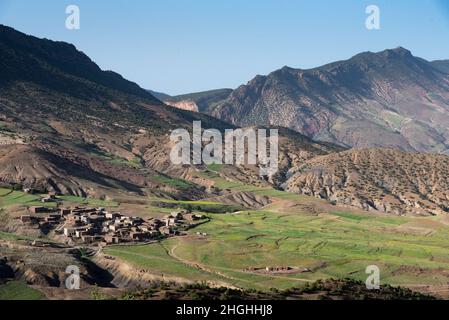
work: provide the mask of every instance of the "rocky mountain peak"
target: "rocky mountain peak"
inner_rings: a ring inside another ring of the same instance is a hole
[[[236,90],[219,106],[213,112],[214,116],[238,125],[277,125],[287,127],[313,138],[352,147],[393,147],[408,151],[421,151],[444,152],[449,149],[448,133],[449,119],[449,76],[444,73],[445,63],[441,62],[434,64],[415,56],[408,50],[402,47],[374,53],[369,52],[360,53],[347,60],[334,62],[320,67],[306,70],[284,67],[265,76],[258,76]]]

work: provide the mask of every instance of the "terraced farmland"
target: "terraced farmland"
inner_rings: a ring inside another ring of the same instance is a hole
[[[6,208],[15,205],[19,205],[34,206],[39,205],[52,206],[56,205],[54,203],[50,203],[42,204],[40,201],[41,196],[37,195],[28,194],[21,191],[17,191],[6,188],[0,188],[0,207]]]
[[[266,290],[272,288],[285,289],[318,279],[339,278],[351,278],[364,281],[367,276],[364,271],[368,265],[378,265],[381,271],[381,282],[396,285],[410,286],[431,285],[445,285],[449,279],[449,257],[448,253],[449,220],[441,217],[399,217],[353,211],[345,211],[325,204],[319,200],[287,194],[280,191],[260,190],[256,192],[276,194],[273,204],[259,211],[247,211],[222,215],[210,214],[211,221],[192,230],[188,236],[166,240],[161,244],[139,247],[139,259],[146,258],[145,266],[149,269],[154,269],[195,281],[197,277],[192,277],[192,268],[201,273],[207,274],[207,280],[212,276],[234,286]],[[162,266],[152,259],[154,248],[162,245],[166,250],[168,263]],[[135,257],[131,256],[135,249],[127,247],[118,252],[108,248],[108,253],[117,255],[121,258],[136,263]],[[281,267],[292,270],[283,272],[266,272],[265,267]],[[176,265],[176,271],[171,270],[170,264]],[[207,236],[197,236],[197,232],[207,234]]]
[[[45,296],[40,292],[32,288],[26,284],[22,282],[18,281],[12,281],[0,286],[0,300],[42,300]]]

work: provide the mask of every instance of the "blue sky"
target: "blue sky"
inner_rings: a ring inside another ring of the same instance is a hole
[[[346,59],[362,51],[378,51],[399,46],[407,47],[416,55],[431,60],[449,58],[449,0],[256,0],[89,0],[42,0],[38,1],[20,0],[0,0],[0,23],[8,25],[29,34],[73,43],[103,68],[116,71],[145,88],[176,94],[226,87],[234,88],[248,81],[258,74],[266,74],[285,65],[297,68],[310,68],[337,60]],[[81,12],[81,30],[70,31],[65,28],[65,7],[70,4],[79,5]],[[365,8],[371,4],[378,5],[381,11],[381,30],[368,31],[365,27]]]

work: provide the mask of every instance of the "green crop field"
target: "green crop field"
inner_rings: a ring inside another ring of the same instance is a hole
[[[233,205],[229,205],[223,204],[219,202],[209,201],[183,201],[171,200],[156,198],[151,199],[151,204],[155,207],[157,207],[157,204],[167,204],[172,205],[177,207],[194,211],[202,212],[219,213],[233,212],[241,210],[242,208],[241,206]],[[168,213],[174,210],[172,209]]]
[[[209,273],[183,263],[171,257],[168,251],[169,249],[162,244],[156,243],[158,244],[147,245],[125,246],[113,246],[104,249],[104,253],[114,256],[129,262],[140,268],[146,269],[153,274],[161,276],[168,276],[188,279],[199,282],[217,280],[223,280],[223,278],[218,275]]]
[[[11,189],[5,188],[0,188],[0,207],[5,208],[14,205],[38,206],[43,206],[52,207],[56,205],[55,203],[46,203],[44,204],[40,202],[41,196],[38,195],[28,194],[21,191],[16,191]]]
[[[160,175],[156,175],[152,177],[158,182],[169,186],[170,186],[183,189],[187,189],[193,185],[183,179],[168,177],[170,176]]]
[[[8,188],[0,188],[0,208],[7,208],[14,205],[23,205],[28,207],[35,206],[55,207],[58,204],[55,202],[43,203],[39,200],[46,195],[30,194],[20,191],[13,190]],[[64,195],[66,196],[58,196],[58,199],[66,202],[84,205],[106,207],[117,207],[119,204],[113,201],[103,200],[91,198],[85,198],[74,196]]]
[[[17,241],[24,240],[29,240],[27,241],[35,240],[34,238],[21,235],[18,235],[11,233],[0,231],[0,239],[11,240]]]
[[[365,280],[367,276],[365,272],[367,265],[377,265],[381,271],[381,283],[409,286],[436,284],[446,284],[448,279],[449,259],[449,225],[439,217],[401,217],[350,211],[337,210],[314,214],[293,206],[285,210],[281,203],[311,203],[320,201],[314,199],[273,190],[257,189],[255,193],[268,194],[277,198],[279,202],[259,211],[246,211],[225,215],[210,214],[211,221],[192,230],[188,236],[168,239],[162,242],[162,247],[168,249],[161,252],[161,244],[115,249],[107,249],[109,254],[114,255],[152,270],[166,274],[193,280],[199,279],[198,273],[210,278],[214,278],[242,288],[252,288],[266,290],[272,288],[283,289],[304,284],[318,279],[337,278],[353,278],[359,280]],[[267,267],[289,267],[307,272],[264,273],[260,271],[247,271],[251,268],[263,269]],[[160,257],[155,258],[155,251],[164,253],[165,263],[161,263]],[[207,233],[206,237],[197,237],[196,232]]]
[[[41,300],[45,297],[41,292],[32,288],[26,284],[22,282],[18,281],[12,281],[0,286],[0,300]]]

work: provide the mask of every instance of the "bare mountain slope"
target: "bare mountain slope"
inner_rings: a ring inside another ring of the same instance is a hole
[[[368,210],[377,210],[400,215],[407,214],[442,214],[449,211],[449,198],[447,194],[449,187],[449,157],[444,155],[417,153],[408,153],[396,150],[386,149],[362,149],[360,150],[351,150],[314,158],[291,170],[291,175],[285,186],[287,190],[330,200],[340,204],[350,205]]]
[[[449,205],[445,194],[448,189],[448,157],[380,149],[348,150],[331,142],[316,142],[311,136],[358,146],[373,145],[389,145],[411,151],[418,149],[444,151],[448,116],[446,106],[448,79],[446,75],[403,49],[390,50],[378,54],[364,53],[348,61],[339,62],[312,70],[282,69],[266,77],[258,77],[249,84],[233,92],[221,109],[234,122],[248,122],[251,126],[261,120],[293,126],[296,131],[279,127],[279,171],[267,180],[260,179],[258,168],[254,166],[224,166],[215,172],[206,166],[174,166],[169,159],[171,144],[169,137],[172,129],[181,128],[191,130],[192,120],[202,120],[204,128],[228,129],[234,126],[204,114],[177,109],[165,105],[144,90],[117,75],[102,71],[84,55],[68,44],[30,37],[6,27],[0,28],[0,93],[0,183],[79,195],[103,196],[111,190],[183,199],[226,197],[229,201],[251,203],[249,195],[229,195],[228,190],[217,190],[201,171],[220,175],[228,181],[239,181],[249,185],[276,187],[370,210],[375,209],[398,214],[438,214],[446,211]],[[271,102],[279,108],[267,108]]]
[[[145,153],[153,148],[167,145],[171,128],[190,128],[193,120],[203,120],[203,127],[226,128],[230,126],[207,115],[183,111],[165,105],[135,84],[114,73],[102,70],[85,55],[70,44],[41,39],[26,35],[8,27],[0,26],[0,142],[2,149],[0,181],[46,190],[53,190],[75,194],[93,194],[97,187],[121,188],[134,192],[142,192],[146,189],[156,189],[170,196],[185,198],[196,198],[203,195],[200,187],[187,184],[185,190],[176,190],[171,182],[159,177],[164,168],[157,165],[168,162],[169,153],[156,153],[147,157]],[[151,163],[155,164],[156,171],[152,169]]]
[[[124,165],[118,165],[106,159],[84,153],[80,149],[56,148],[50,145],[7,145],[0,150],[0,185],[15,185],[43,192],[54,192],[68,195],[104,197],[119,190],[140,194],[145,190],[161,195],[165,193],[181,199],[201,198],[205,195],[202,189],[192,184],[185,188],[177,188],[163,183],[161,174],[151,169],[138,169]]]
[[[310,70],[293,69],[285,67],[266,76],[259,76],[235,90],[226,101],[213,111],[214,116],[238,125],[276,125],[290,128],[315,139],[343,144],[352,147],[393,147],[408,151],[424,151],[447,152],[449,144],[449,75],[442,72],[429,62],[413,56],[408,50],[398,48],[377,53],[365,52],[345,61],[341,61]]]

